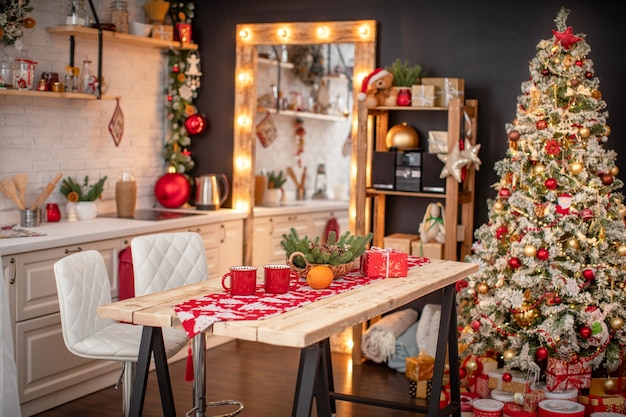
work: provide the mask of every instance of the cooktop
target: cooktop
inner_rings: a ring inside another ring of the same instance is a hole
[[[135,211],[133,219],[137,220],[158,221],[198,215],[203,213],[186,212],[172,211],[163,210],[147,209],[140,209]],[[113,217],[117,218],[117,213],[111,213],[99,215],[99,217]]]

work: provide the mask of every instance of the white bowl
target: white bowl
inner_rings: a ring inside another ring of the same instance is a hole
[[[152,30],[152,25],[140,22],[132,21],[129,25],[129,33],[133,35],[145,37],[149,36]]]

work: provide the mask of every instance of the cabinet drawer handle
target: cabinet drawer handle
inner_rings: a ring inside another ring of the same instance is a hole
[[[269,234],[271,237],[274,233],[274,223],[272,218],[270,218],[270,229]]]
[[[222,237],[220,239],[220,243],[224,243],[226,236],[225,226],[222,223],[220,226],[222,233]]]
[[[13,266],[13,275],[10,279],[9,283],[12,285],[15,283],[16,279],[17,269],[15,263],[16,263],[15,258],[11,258],[10,261],[10,262]]]
[[[196,230],[188,229],[188,232],[193,232],[200,233],[201,231],[201,229],[199,228],[194,229]]]
[[[289,221],[293,221],[298,219],[298,216],[289,216],[288,219]]]
[[[77,253],[82,251],[82,249],[79,245],[77,248],[78,249],[73,250],[65,249],[65,254],[67,255],[73,253]]]

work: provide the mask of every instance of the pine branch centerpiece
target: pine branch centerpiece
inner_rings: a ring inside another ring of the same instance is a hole
[[[289,234],[283,234],[283,238],[280,244],[285,251],[288,262],[292,269],[301,277],[305,277],[311,267],[317,265],[326,265],[332,268],[335,279],[351,270],[353,262],[364,253],[373,236],[371,232],[364,236],[352,235],[348,230],[337,239],[337,233],[330,230],[326,243],[322,243],[319,236],[312,240],[307,236],[300,237],[296,229],[291,227]]]

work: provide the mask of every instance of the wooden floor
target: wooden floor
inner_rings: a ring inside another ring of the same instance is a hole
[[[245,408],[238,416],[261,417],[290,417],[296,381],[299,357],[299,350],[243,341],[233,341],[207,351],[207,401],[234,399],[243,401]],[[332,353],[335,392],[352,394],[408,403],[419,401],[409,398],[409,384],[404,374],[391,369],[384,364],[369,362],[352,367],[351,355],[343,353]],[[86,416],[109,417],[121,417],[122,392],[111,387],[37,415],[41,417],[82,417]],[[170,365],[170,369],[177,416],[184,416],[192,407],[192,384],[184,380],[186,362],[183,360]],[[338,401],[336,417],[398,417],[415,416],[416,413]],[[143,416],[161,416],[160,400],[155,374],[151,371]],[[225,408],[207,408],[206,417],[222,414],[233,409]],[[316,416],[315,407],[312,415]]]

